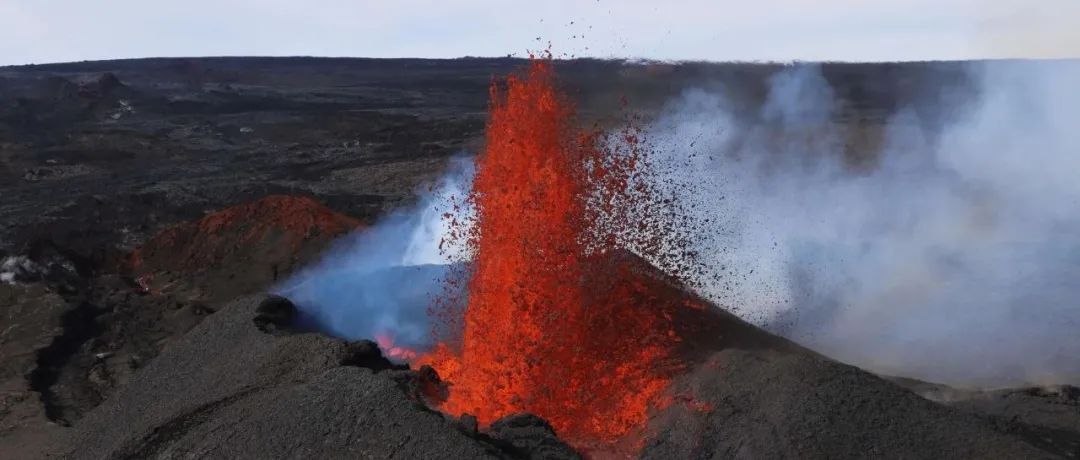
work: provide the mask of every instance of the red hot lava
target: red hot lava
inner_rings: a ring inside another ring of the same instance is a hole
[[[576,127],[573,105],[557,90],[551,59],[534,59],[525,75],[509,78],[503,91],[493,83],[485,149],[477,159],[477,172],[469,199],[477,215],[463,241],[475,255],[460,345],[442,344],[418,361],[432,365],[451,386],[450,397],[440,408],[450,414],[475,414],[483,425],[509,414],[529,411],[547,419],[561,436],[582,449],[626,439],[644,427],[650,408],[659,403],[675,368],[673,352],[680,339],[671,326],[671,316],[658,306],[654,288],[633,273],[637,258],[621,250],[629,247],[651,261],[663,257],[665,228],[649,209],[656,196],[643,177],[644,154],[638,147],[636,131],[631,129],[612,139]]]
[[[375,334],[375,341],[379,347],[387,357],[395,359],[408,361],[416,359],[418,355],[417,352],[409,348],[396,346],[390,334]]]

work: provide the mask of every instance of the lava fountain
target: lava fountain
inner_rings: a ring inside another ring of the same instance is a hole
[[[573,104],[558,91],[551,58],[533,59],[523,76],[510,76],[503,87],[493,82],[485,149],[477,158],[475,182],[468,198],[476,220],[454,236],[474,254],[460,341],[442,343],[418,362],[432,365],[451,386],[449,398],[439,408],[450,414],[473,414],[484,425],[510,413],[529,412],[545,417],[562,437],[582,449],[617,441],[641,431],[651,410],[665,398],[661,397],[678,365],[674,352],[680,340],[671,323],[670,309],[656,308],[656,290],[634,272],[642,259],[655,263],[677,252],[669,223],[660,217],[663,207],[646,178],[646,153],[639,146],[636,129],[629,128],[609,136],[577,127]]]

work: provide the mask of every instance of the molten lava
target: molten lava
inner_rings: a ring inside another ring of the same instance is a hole
[[[409,348],[396,346],[393,339],[389,334],[375,334],[375,341],[386,357],[395,359],[401,361],[415,360],[419,354],[414,350]]]
[[[576,127],[573,107],[557,90],[551,59],[534,59],[524,77],[510,77],[503,90],[493,83],[485,149],[477,159],[477,170],[470,198],[476,218],[463,238],[475,255],[460,344],[442,344],[419,361],[433,366],[451,386],[450,397],[440,408],[452,414],[473,413],[483,425],[515,412],[531,412],[546,418],[561,436],[583,449],[619,440],[643,428],[651,406],[658,404],[677,366],[673,353],[680,340],[672,327],[670,309],[659,304],[683,305],[685,298],[657,299],[655,288],[634,271],[640,259],[621,249],[629,248],[654,262],[672,248],[657,234],[665,232],[650,205],[656,200],[642,177],[642,155],[632,128],[612,139]]]

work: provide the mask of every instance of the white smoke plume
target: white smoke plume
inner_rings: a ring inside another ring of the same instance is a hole
[[[722,91],[689,90],[673,103],[646,129],[663,177],[700,230],[694,244],[711,271],[703,293],[745,318],[838,359],[878,372],[961,385],[994,386],[1080,380],[1080,185],[1080,62],[1001,62],[971,64],[967,70],[978,85],[977,96],[959,106],[942,101],[933,120],[913,110],[900,110],[882,127],[884,140],[868,162],[856,163],[843,153],[857,126],[835,121],[838,101],[816,65],[794,65],[773,77],[766,102],[750,116],[728,103]]]
[[[433,324],[428,317],[428,310],[435,296],[446,294],[448,277],[461,275],[454,268],[456,263],[466,260],[467,254],[440,247],[441,238],[449,233],[449,221],[442,216],[454,210],[466,220],[471,211],[465,205],[474,170],[471,158],[460,157],[451,161],[448,171],[441,179],[422,192],[419,202],[413,207],[393,212],[371,227],[356,232],[335,243],[322,260],[298,273],[274,289],[275,293],[288,297],[297,305],[309,326],[346,339],[383,339],[398,347],[423,350],[431,346]]]
[[[43,276],[45,272],[44,268],[36,264],[28,258],[23,256],[9,256],[4,258],[0,264],[0,283],[7,284],[15,284],[19,281]]]

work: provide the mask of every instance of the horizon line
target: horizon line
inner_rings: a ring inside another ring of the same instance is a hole
[[[787,60],[719,60],[697,59],[662,59],[638,57],[616,57],[580,56],[563,54],[550,56],[555,61],[595,61],[618,62],[643,65],[727,64],[746,65],[841,64],[848,65],[871,64],[911,64],[1020,61],[1021,62],[1059,62],[1080,60],[1080,57],[998,57],[912,60],[871,60],[863,61],[838,59],[834,60],[793,59]],[[33,62],[18,64],[0,64],[0,69],[57,66],[145,60],[204,60],[247,59],[314,59],[337,60],[369,60],[400,61],[409,60],[448,61],[474,59],[481,60],[519,60],[526,61],[534,57],[515,55],[492,56],[422,57],[405,56],[395,57],[305,55],[177,55],[175,56],[147,56],[91,59],[72,61]]]

